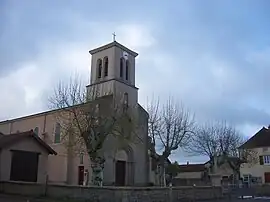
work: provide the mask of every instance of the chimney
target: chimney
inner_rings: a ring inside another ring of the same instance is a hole
[[[187,161],[187,165],[189,165],[189,161]]]

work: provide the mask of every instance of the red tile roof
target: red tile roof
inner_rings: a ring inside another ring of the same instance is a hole
[[[243,149],[249,149],[261,147],[269,147],[270,145],[270,129],[264,127],[260,130],[253,136],[242,145],[238,148]]]
[[[179,172],[202,172],[206,169],[205,164],[187,164],[183,165],[179,165]]]
[[[39,144],[48,151],[49,154],[52,154],[57,155],[57,153],[46,143],[33,132],[33,130],[29,130],[31,131],[28,131],[16,133],[11,134],[7,135],[0,135],[0,148],[5,148],[7,146],[14,144],[14,143],[19,141],[23,139],[24,138],[29,137],[34,139]]]

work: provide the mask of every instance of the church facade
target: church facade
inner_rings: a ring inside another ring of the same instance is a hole
[[[150,183],[155,184],[155,169],[151,168],[151,158],[149,152],[148,123],[148,114],[138,102],[138,89],[135,85],[135,59],[138,54],[115,41],[113,42],[90,51],[88,52],[92,55],[91,64],[91,76],[90,83],[86,88],[89,95],[93,92],[97,93],[97,97],[111,97],[120,102],[124,101],[128,105],[136,110],[139,116],[140,120],[144,127],[140,127],[138,132],[141,142],[137,144],[130,143],[120,150],[113,154],[111,152],[114,146],[110,140],[105,140],[103,148],[106,161],[104,165],[103,180],[103,185],[132,186],[144,186]],[[48,163],[48,182],[51,183],[63,184],[82,185],[86,182],[86,178],[91,179],[91,164],[90,159],[87,153],[83,151],[70,154],[67,150],[66,146],[61,141],[61,128],[55,117],[59,110],[52,110],[11,120],[4,121],[0,122],[0,132],[7,135],[13,133],[27,131],[31,129],[57,152],[57,156],[49,156]]]

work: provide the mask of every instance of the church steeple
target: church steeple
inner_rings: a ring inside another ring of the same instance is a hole
[[[95,49],[88,51],[92,55],[91,64],[91,75],[90,84],[88,87],[87,85],[88,91],[94,88],[99,89],[99,96],[111,94],[129,94],[129,101],[132,95],[133,100],[137,102],[137,90],[138,90],[135,86],[135,59],[138,54],[117,42],[113,41],[113,42]],[[115,40],[115,33],[113,38]]]

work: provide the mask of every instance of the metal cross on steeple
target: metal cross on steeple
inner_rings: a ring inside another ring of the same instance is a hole
[[[112,33],[113,37],[113,41],[116,41],[115,37],[116,39],[116,34],[115,33],[116,32]]]

